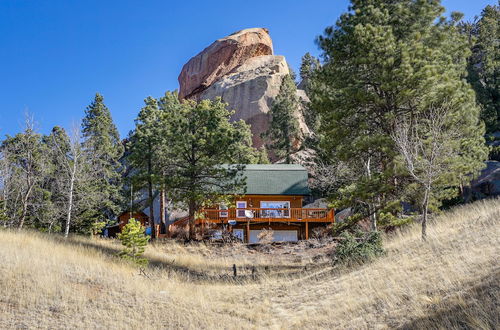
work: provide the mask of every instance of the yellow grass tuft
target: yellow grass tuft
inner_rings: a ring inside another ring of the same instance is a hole
[[[353,269],[337,269],[327,266],[302,274],[291,273],[281,276],[271,273],[254,282],[249,276],[239,283],[224,281],[233,263],[261,266],[277,264],[282,268],[303,266],[303,262],[263,254],[238,252],[239,247],[223,250],[202,244],[187,246],[171,242],[149,246],[146,255],[153,263],[144,273],[113,256],[121,248],[116,241],[75,237],[67,239],[30,232],[0,231],[0,328],[101,328],[118,329],[147,328],[313,328],[468,328],[491,329],[499,326],[500,305],[499,278],[500,202],[496,199],[459,207],[434,219],[430,225],[427,244],[421,241],[418,225],[384,239],[387,255],[369,264]],[[192,279],[194,273],[202,276]]]

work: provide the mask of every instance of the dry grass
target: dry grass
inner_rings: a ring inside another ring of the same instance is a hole
[[[0,328],[103,328],[118,329],[141,328],[346,328],[354,329],[373,328],[471,328],[489,329],[498,327],[500,311],[499,277],[500,200],[491,200],[457,208],[435,219],[430,226],[428,243],[421,242],[418,226],[385,239],[387,255],[370,264],[354,269],[334,269],[327,267],[302,275],[294,275],[278,278],[270,274],[254,282],[249,280],[239,284],[217,280],[213,275],[225,271],[235,262],[268,265],[274,262],[292,266],[303,266],[303,260],[273,258],[269,254],[221,253],[206,245],[186,246],[170,243],[149,247],[147,253],[154,266],[148,272],[149,277],[139,275],[137,269],[118,260],[113,254],[119,247],[115,242],[74,237],[66,241],[34,233],[0,232]],[[186,270],[208,275],[205,280],[191,281]]]

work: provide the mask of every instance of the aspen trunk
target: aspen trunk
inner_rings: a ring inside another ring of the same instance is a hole
[[[76,161],[74,161],[73,168],[73,170],[71,174],[68,201],[68,205],[66,222],[65,229],[64,237],[67,238],[69,234],[70,225],[71,221],[71,217],[73,205],[73,201],[74,185],[76,170]]]
[[[154,217],[153,192],[153,184],[151,176],[152,174],[152,163],[151,159],[148,159],[148,181],[149,213],[149,224],[151,228],[151,237],[153,240],[156,236],[155,229]]]
[[[377,231],[377,225],[376,208],[374,204],[372,199],[372,201],[370,201],[368,206],[369,210],[369,214],[370,218],[371,226],[372,231]],[[366,173],[369,179],[371,179],[372,175],[371,174],[371,158],[369,157],[365,166],[366,168]]]
[[[429,188],[426,188],[424,196],[423,206],[423,210],[422,229],[422,240],[425,241],[426,241],[427,235],[426,231],[427,225],[428,212],[429,192]]]
[[[22,229],[26,218],[28,206],[28,200],[31,193],[32,187],[33,189],[33,183],[32,185],[31,180],[28,179],[28,188],[23,198],[23,208],[19,223],[18,229],[20,230]]]

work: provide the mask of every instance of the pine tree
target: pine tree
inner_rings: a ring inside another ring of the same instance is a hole
[[[288,75],[283,78],[279,93],[273,102],[270,111],[270,125],[268,130],[263,134],[263,138],[268,139],[267,148],[280,158],[285,158],[286,163],[290,163],[290,155],[296,150],[301,138],[297,114],[300,110],[299,100],[296,94],[296,87],[291,77]]]
[[[499,80],[500,60],[500,5],[488,5],[483,9],[480,19],[472,23],[462,23],[460,26],[462,32],[468,37],[470,46],[472,53],[468,60],[468,80],[471,84],[476,92],[478,103],[482,106],[481,119],[485,122],[487,134],[500,130],[500,84]]]
[[[142,257],[146,247],[149,240],[149,237],[145,235],[145,229],[140,222],[132,218],[125,226],[122,231],[118,236],[120,240],[125,247],[123,251],[120,252],[120,256],[125,259],[130,260],[139,265],[144,266],[148,265],[148,260]]]
[[[96,228],[103,225],[104,221],[100,221],[89,224],[83,215],[91,213],[96,205],[95,193],[92,193],[94,172],[92,170],[92,165],[87,153],[83,149],[81,142],[81,133],[78,126],[74,125],[70,135],[66,134],[65,130],[55,127],[50,135],[46,138],[46,142],[49,148],[53,167],[54,168],[50,186],[54,202],[57,206],[57,216],[60,221],[60,226],[66,238],[69,234],[70,230],[77,232],[95,234]]]
[[[144,100],[145,106],[141,109],[135,122],[136,126],[129,139],[128,148],[127,163],[132,169],[131,173],[129,177],[133,186],[136,191],[140,191],[142,189],[146,189],[148,197],[148,201],[150,225],[153,231],[152,237],[156,237],[154,230],[154,209],[153,204],[156,188],[161,175],[161,144],[165,142],[162,138],[162,118],[157,99],[150,97]]]
[[[441,16],[445,9],[436,1],[397,0],[389,2],[381,0],[353,0],[348,12],[342,15],[335,27],[328,27],[317,41],[323,52],[324,64],[315,76],[312,94],[313,107],[321,114],[321,144],[326,160],[345,163],[354,173],[364,173],[345,184],[332,196],[337,206],[356,206],[358,218],[370,216],[374,230],[377,226],[378,215],[395,214],[400,211],[400,202],[404,199],[421,197],[408,195],[412,181],[397,161],[398,153],[391,138],[398,119],[424,113],[430,109],[446,102],[454,105],[449,111],[462,132],[461,145],[461,157],[453,158],[454,168],[443,179],[448,188],[448,194],[435,194],[437,200],[456,195],[458,189],[450,189],[465,184],[482,166],[485,155],[483,134],[485,130],[478,120],[479,109],[475,104],[474,93],[464,79],[466,75],[466,59],[469,53],[466,40],[457,30],[456,19],[448,20]]]
[[[49,170],[44,180],[43,186],[50,192],[50,200],[46,201],[47,204],[51,204],[54,211],[47,215],[49,224],[48,232],[60,232],[64,224],[63,220],[65,211],[66,199],[64,183],[65,171],[65,159],[70,151],[70,147],[69,138],[65,130],[59,126],[55,126],[49,135],[44,136],[42,140],[47,149],[47,153]]]
[[[310,84],[314,74],[321,66],[319,60],[313,56],[308,52],[301,58],[300,75],[301,81],[300,85],[307,93],[309,90]]]
[[[238,193],[244,191],[244,181],[240,174],[245,165],[235,165],[223,166],[223,164],[232,164],[239,163],[242,155],[255,152],[251,146],[250,127],[242,121],[231,123],[230,118],[233,112],[226,109],[227,105],[219,98],[213,101],[205,100],[200,102],[186,101],[180,104],[168,93],[161,103],[163,129],[162,134],[166,142],[162,144],[162,162],[164,169],[162,180],[169,193],[169,197],[176,203],[187,206],[189,213],[189,239],[194,239],[195,214],[205,205],[212,205],[220,201],[227,192]]]
[[[86,215],[94,222],[102,221],[113,218],[118,212],[120,208],[122,187],[119,160],[123,153],[123,147],[120,140],[118,132],[113,122],[109,109],[105,106],[103,97],[97,92],[93,102],[87,108],[85,112],[85,116],[82,122],[83,146],[88,158],[92,160],[92,168],[94,172],[94,179],[92,183],[92,194],[95,195],[95,211]]]
[[[257,164],[270,164],[269,158],[268,155],[267,150],[264,145],[262,147],[258,149],[258,153],[257,158],[255,162]]]

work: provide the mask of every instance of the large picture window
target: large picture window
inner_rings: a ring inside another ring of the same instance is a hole
[[[266,210],[262,210],[262,217],[265,218],[289,218],[290,216],[290,202],[288,201],[261,201],[259,206],[263,209],[267,209]],[[272,210],[275,209],[277,210]]]

